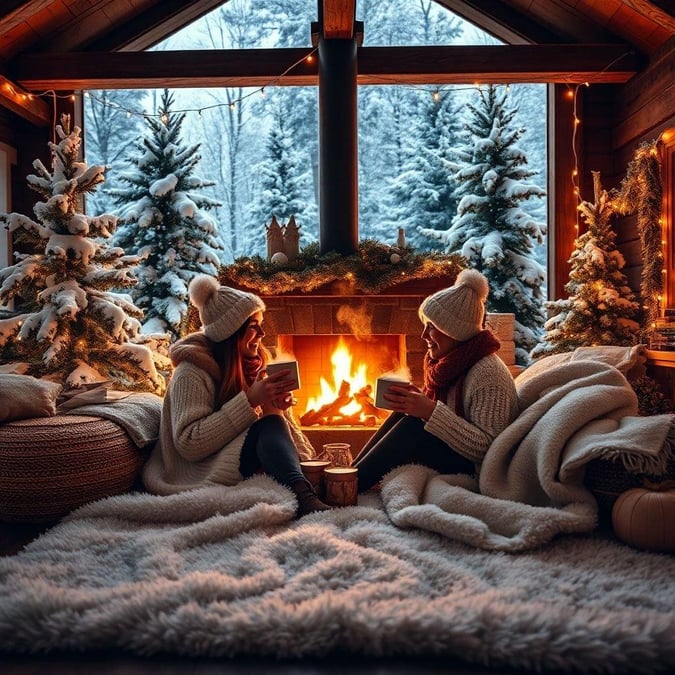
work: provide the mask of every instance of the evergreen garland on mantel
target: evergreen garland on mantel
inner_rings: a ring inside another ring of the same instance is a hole
[[[243,287],[263,295],[270,295],[297,292],[308,293],[332,283],[344,284],[349,291],[376,294],[396,284],[413,280],[432,279],[445,276],[455,277],[459,271],[467,266],[464,258],[458,254],[414,253],[411,246],[394,247],[372,240],[363,240],[359,245],[357,253],[346,256],[331,252],[320,256],[318,244],[311,244],[301,250],[296,259],[282,264],[269,262],[258,256],[237,258],[232,264],[220,267],[217,278],[224,285]]]
[[[621,184],[620,189],[613,198],[615,210],[623,215],[637,214],[637,227],[640,238],[642,263],[640,294],[644,313],[643,327],[649,331],[659,314],[659,302],[664,292],[662,235],[661,214],[663,190],[660,171],[659,140],[641,143],[627,169],[627,173]]]

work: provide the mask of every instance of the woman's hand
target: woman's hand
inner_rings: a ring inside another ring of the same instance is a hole
[[[262,370],[246,392],[250,404],[253,408],[260,406],[265,414],[278,414],[293,405],[294,401],[291,392],[295,384],[294,379],[288,377],[291,373],[290,369],[284,369],[268,377],[266,371]]]
[[[384,396],[385,400],[389,402],[394,411],[427,420],[432,414],[435,408],[435,402],[426,396],[419,388],[412,384],[402,385],[391,385],[388,391]]]

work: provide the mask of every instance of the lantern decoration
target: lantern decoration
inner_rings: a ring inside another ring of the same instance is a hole
[[[675,552],[675,481],[670,480],[655,484],[645,481],[644,487],[631,488],[620,495],[612,508],[612,526],[615,534],[623,542],[636,548],[658,552]]]

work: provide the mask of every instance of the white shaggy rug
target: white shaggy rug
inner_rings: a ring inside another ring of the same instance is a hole
[[[45,653],[62,650],[117,649],[139,654],[165,653],[198,656],[266,655],[281,658],[320,656],[336,652],[369,655],[444,655],[495,667],[521,667],[540,671],[656,673],[675,669],[675,556],[642,553],[600,535],[566,534],[537,550],[515,554],[481,550],[422,529],[402,529],[391,522],[375,494],[362,497],[360,505],[293,520],[295,501],[291,493],[265,476],[257,476],[233,488],[208,488],[168,498],[137,494],[107,499],[84,507],[15,556],[0,559],[0,653]]]

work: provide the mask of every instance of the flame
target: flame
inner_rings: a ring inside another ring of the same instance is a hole
[[[331,357],[333,382],[332,386],[323,376],[319,382],[321,393],[317,398],[310,397],[307,406],[308,411],[313,409],[317,410],[323,406],[332,402],[338,397],[341,384],[346,381],[350,386],[349,390],[352,395],[367,385],[366,369],[367,365],[361,362],[352,373],[352,355],[341,336]],[[353,400],[340,409],[340,413],[344,415],[353,415],[361,411],[361,405]]]

